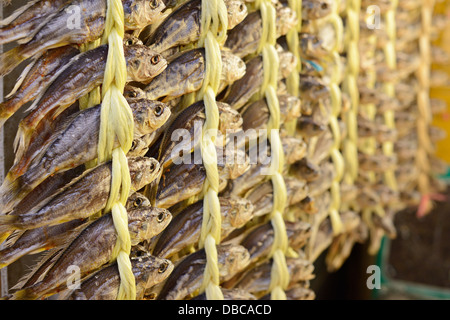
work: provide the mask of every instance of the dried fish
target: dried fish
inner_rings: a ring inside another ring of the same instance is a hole
[[[17,157],[20,158],[23,154],[28,146],[33,143],[32,133],[38,126],[40,122],[44,121],[39,129],[44,130],[48,130],[49,123],[63,111],[77,100],[101,84],[103,80],[105,66],[107,57],[108,45],[103,45],[92,50],[82,53],[71,59],[71,62],[67,65],[54,76],[50,84],[42,94],[38,97],[30,108],[31,112],[20,122],[18,131],[15,142]],[[167,63],[160,55],[144,46],[140,45],[134,45],[130,46],[124,46],[124,52],[127,63],[128,81],[147,81],[163,71],[166,67]]]
[[[225,47],[230,49],[232,53],[242,58],[255,53],[258,49],[262,35],[262,22],[261,13],[258,11],[254,11],[247,16],[244,20],[229,32],[228,31]],[[276,37],[278,38],[284,35],[297,24],[297,18],[295,12],[288,7],[281,6],[276,8]]]
[[[102,210],[106,205],[109,196],[111,184],[111,161],[85,171],[81,176],[76,178],[62,188],[59,192],[47,199],[31,210],[23,211],[19,206],[8,215],[0,216],[1,223],[0,234],[2,240],[15,230],[27,230],[45,226],[50,226],[75,219],[80,219],[88,217]],[[131,186],[133,190],[139,190],[154,180],[160,173],[160,168],[159,163],[154,159],[142,157],[136,158],[128,159],[128,163],[131,177]],[[73,199],[78,199],[74,203]]]
[[[110,261],[112,257],[112,253],[117,241],[118,236],[115,228],[113,218],[111,214],[107,214],[96,220],[84,228],[77,237],[70,242],[58,255],[56,260],[45,274],[44,278],[41,281],[14,293],[14,299],[35,299],[48,296],[58,291],[60,287],[66,285],[67,279],[70,275],[66,271],[69,266],[74,265],[78,266],[81,278],[88,275]],[[135,245],[160,233],[170,223],[172,216],[168,210],[150,207],[144,207],[142,208],[134,208],[128,212],[128,224],[131,240],[131,244]],[[89,250],[85,249],[88,244]]]
[[[73,116],[72,120],[68,121],[65,131],[58,132],[57,137],[53,138],[49,138],[53,141],[37,155],[33,160],[29,161],[28,170],[22,175],[13,181],[9,174],[8,174],[1,188],[2,199],[5,210],[9,210],[29,192],[45,179],[57,172],[64,171],[91,161],[97,158],[99,135],[101,108],[101,104],[96,106],[82,111]],[[163,125],[168,119],[171,113],[169,108],[162,103],[157,101],[141,100],[134,100],[130,102],[130,107],[133,113],[134,123],[134,133],[135,137],[139,137],[154,131]],[[119,146],[119,142],[116,140],[115,148]]]
[[[0,56],[0,75],[4,76],[10,72],[23,61],[38,54],[42,53],[49,49],[70,44],[81,44],[96,40],[102,36],[106,18],[106,1],[102,0],[72,0],[69,6],[76,6],[80,19],[74,19],[73,9],[69,8],[59,11],[54,15],[49,17],[49,21],[45,20],[45,22],[38,31],[33,34],[32,38]],[[138,12],[127,10],[125,12],[126,29],[134,29],[144,27],[152,22],[152,19],[159,15],[161,11],[165,6],[161,0],[158,3],[153,9],[151,5],[155,3],[154,1],[138,0],[125,0],[126,9],[131,8],[139,10]]]
[[[146,98],[153,100],[160,100],[165,102],[201,89],[205,75],[205,48],[199,48],[186,51],[182,53],[178,56],[171,60],[166,69],[160,74],[155,77],[144,89]],[[230,84],[243,77],[245,73],[246,67],[245,63],[238,57],[227,51],[222,51],[222,66],[221,83],[219,88],[219,92],[223,90],[225,86]]]
[[[65,298],[63,295],[62,299],[69,300],[116,300],[119,291],[120,281],[120,275],[117,263],[113,263],[97,272],[81,282],[80,288],[73,291]],[[143,254],[130,259],[131,264],[136,283],[136,299],[141,301],[144,297],[145,291],[162,282],[167,279],[174,269],[173,263],[169,260],[153,256],[147,253]]]
[[[172,52],[171,48],[187,45],[191,44],[199,40],[201,31],[201,14],[202,6],[200,0],[189,0],[179,6],[167,16],[164,20],[152,33],[148,38],[144,39],[145,44],[154,50],[161,53],[165,58],[169,58]],[[226,0],[224,2],[227,7],[228,19],[228,29],[232,29],[244,19],[247,15],[247,8],[244,1],[240,0]]]
[[[203,200],[200,200],[186,208],[176,215],[167,229],[162,232],[152,252],[156,256],[164,258],[169,258],[186,247],[197,244],[200,236],[201,226],[203,215]],[[244,226],[253,216],[253,206],[250,200],[234,196],[229,197],[219,197],[222,220],[222,229],[221,233],[222,239],[229,235],[235,229]]]

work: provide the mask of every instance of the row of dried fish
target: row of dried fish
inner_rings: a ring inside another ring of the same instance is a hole
[[[1,106],[2,124],[26,103],[33,101],[27,116],[21,121],[16,139],[16,159],[1,188],[2,211],[1,236],[7,246],[0,252],[1,266],[6,266],[27,254],[49,251],[27,276],[15,286],[16,291],[9,299],[33,299],[47,297],[59,292],[61,297],[76,299],[106,299],[115,297],[119,283],[118,271],[112,256],[117,237],[110,213],[94,219],[94,215],[104,209],[109,195],[112,168],[110,161],[86,170],[84,164],[96,160],[101,104],[79,112],[78,100],[100,84],[103,78],[108,50],[107,44],[82,53],[74,44],[84,44],[101,37],[106,10],[104,1],[60,1],[46,7],[43,0],[28,4],[5,20],[1,31],[3,43],[19,41],[20,45],[1,57],[1,74],[7,74],[22,61],[32,58],[13,91]],[[127,204],[130,233],[135,254],[131,261],[137,282],[138,298],[144,298],[144,292],[172,274],[173,264],[168,260],[149,254],[150,246],[142,253],[142,241],[155,245],[156,255],[177,254],[198,241],[202,210],[200,201],[192,206],[185,206],[183,201],[200,195],[206,176],[204,166],[195,164],[173,165],[171,133],[178,128],[193,130],[194,121],[205,121],[205,110],[201,100],[182,111],[177,104],[182,97],[201,88],[205,72],[205,49],[181,51],[181,47],[199,39],[201,0],[184,2],[167,16],[162,1],[124,1],[126,29],[136,34],[153,23],[155,27],[149,38],[138,39],[130,35],[125,36],[124,47],[129,83],[125,95],[132,110],[135,124],[133,146],[128,155],[132,190],[143,190],[153,182],[157,182],[156,206],[150,206],[150,200],[138,193],[131,194]],[[222,57],[224,64],[221,90],[233,91],[232,85],[247,74],[262,82],[262,61],[260,56],[248,61],[232,50],[223,50]],[[252,219],[254,208],[250,200],[229,194],[221,197],[224,237]],[[243,130],[244,121],[237,105],[229,99],[234,94],[226,93],[219,105],[221,116],[221,130]],[[249,170],[248,159],[239,150],[233,153],[236,161],[232,164],[226,163],[219,168],[223,187]],[[76,35],[61,25],[68,5],[78,5],[84,7],[81,32]],[[230,29],[242,22],[248,13],[244,1],[227,1]],[[82,278],[81,289],[74,292],[64,291],[68,276],[66,270],[69,265],[79,266]],[[291,163],[304,157],[305,145],[285,138],[285,151],[292,154]],[[296,66],[294,57],[280,48],[282,65],[281,80]],[[298,115],[300,105],[298,99],[284,95],[286,118]],[[279,18],[286,18],[286,30],[295,23],[295,15],[286,8],[278,7]],[[300,201],[305,195],[304,184],[299,181],[292,184],[292,197]],[[245,104],[258,89],[257,82],[254,88],[246,88],[239,102]],[[166,228],[164,239],[173,239],[171,243],[156,241]],[[260,196],[270,197],[270,185]],[[268,117],[267,111],[259,120],[262,125]],[[259,216],[268,208],[256,207]],[[185,224],[186,219],[193,219],[193,224]],[[260,182],[257,178],[249,188]],[[89,252],[83,249],[89,243]]]
[[[397,70],[390,70],[386,63],[384,48],[389,38],[385,26],[386,20],[380,19],[381,28],[368,30],[365,8],[373,3],[362,3],[359,50],[361,59],[361,67],[358,82],[358,87],[361,105],[358,113],[359,159],[360,170],[357,184],[363,192],[356,198],[362,213],[359,225],[353,230],[334,239],[330,245],[327,257],[327,265],[330,270],[337,270],[349,255],[355,242],[370,242],[369,251],[373,254],[379,250],[382,237],[387,236],[391,238],[397,236],[394,221],[396,213],[407,207],[417,207],[421,202],[421,195],[417,189],[418,177],[416,158],[418,150],[417,117],[418,117],[417,104],[418,76],[417,72],[421,61],[419,49],[419,38],[422,30],[421,11],[421,4],[417,2],[409,7],[406,2],[399,2],[395,12],[397,37],[395,44]],[[447,167],[438,158],[431,158],[431,178],[434,191],[440,190],[442,184],[433,177]],[[393,170],[398,189],[394,190],[385,184],[382,175],[386,170]],[[435,63],[443,63],[449,59],[440,48],[432,47],[431,60]],[[429,130],[430,143],[434,144],[445,136],[445,132],[438,128],[431,126]],[[444,85],[448,80],[448,75],[431,71],[431,85]],[[444,101],[430,99],[430,107],[433,115],[443,112],[446,107]],[[445,20],[437,16],[432,27],[433,38],[437,36],[446,25]],[[386,142],[393,142],[393,156],[385,156],[381,145]],[[393,112],[394,128],[386,126],[384,116],[385,112]],[[386,82],[393,83],[395,96],[391,97],[384,92],[384,86]],[[382,8],[383,15],[389,7],[380,6],[383,2],[378,0],[375,4]],[[376,82],[371,87],[367,87],[371,82],[372,73],[375,73]],[[372,210],[372,215],[368,215],[366,210]],[[384,214],[375,208],[381,207]]]

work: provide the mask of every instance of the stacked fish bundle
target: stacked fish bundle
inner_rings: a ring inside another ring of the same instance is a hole
[[[221,210],[221,243],[218,247],[218,263],[219,279],[225,299],[251,299],[271,297],[271,273],[274,263],[270,256],[271,249],[278,238],[277,232],[268,217],[275,207],[277,191],[270,178],[274,148],[270,141],[269,125],[272,114],[270,99],[261,94],[267,66],[264,55],[257,51],[263,39],[263,22],[266,17],[252,3],[247,3],[248,13],[228,31],[227,39],[222,50],[223,66],[222,84],[217,98],[220,111],[219,131],[224,135],[223,157],[239,160],[231,163],[218,164],[221,181],[219,197]],[[198,102],[182,110],[164,134],[159,148],[152,148],[163,166],[168,163],[168,170],[163,173],[156,194],[156,206],[169,208],[174,215],[174,221],[156,240],[148,242],[147,247],[155,256],[171,258],[177,266],[168,279],[148,294],[159,299],[207,299],[207,293],[198,296],[207,259],[205,250],[198,247],[204,204],[201,195],[205,172],[200,165],[177,165],[179,155],[171,151],[178,145],[169,139],[175,129],[188,129],[195,136],[194,120],[203,121],[205,114],[196,114],[189,110],[193,108],[202,109]],[[296,12],[285,3],[279,2],[273,7],[276,24],[275,36],[280,42],[276,50],[279,61],[275,67],[278,71],[276,97],[280,111],[280,139],[285,160],[282,172],[287,172],[290,165],[304,158],[306,154],[306,145],[304,141],[286,133],[285,123],[300,116],[300,101],[298,97],[288,93],[284,86],[287,77],[296,70],[297,61],[296,56],[283,46],[283,37],[298,24]],[[286,222],[285,231],[292,254],[286,260],[286,274],[289,282],[286,288],[291,295],[286,297],[312,298],[313,294],[308,288],[313,268],[301,250],[309,238],[310,225],[299,220]],[[297,204],[307,196],[306,181],[293,177],[285,177],[287,206]],[[196,80],[197,75],[191,71],[185,76],[174,77],[174,85],[179,89],[182,84],[179,79],[189,79],[189,83],[201,82],[203,74]],[[173,12],[157,29],[170,30],[175,14],[192,1],[188,1]],[[176,108],[183,108],[184,95],[199,88],[179,90]],[[184,55],[190,54],[193,49],[177,49],[180,53],[170,61],[168,70]],[[167,91],[174,89],[167,86],[165,77],[158,87],[162,93],[155,98],[168,97]],[[187,152],[187,158],[195,157],[195,144],[189,140],[182,151],[194,151],[194,155]],[[173,68],[185,72],[186,58],[182,68]],[[199,63],[193,63],[193,68],[198,68]],[[147,41],[155,41],[151,35]],[[154,89],[146,93],[158,92]],[[165,42],[160,40],[157,45]]]
[[[358,153],[359,165],[356,196],[351,202],[355,211],[360,213],[361,219],[354,229],[336,237],[330,246],[326,261],[329,271],[338,269],[350,254],[354,244],[358,242],[363,243],[369,240],[369,251],[372,255],[378,252],[383,235],[394,239],[396,235],[394,220],[395,214],[406,207],[418,207],[418,214],[423,216],[430,208],[430,201],[443,199],[437,194],[444,189],[442,183],[436,178],[437,174],[445,172],[447,165],[434,156],[436,141],[445,137],[445,132],[431,125],[432,116],[446,109],[445,103],[438,100],[429,100],[429,91],[435,78],[436,84],[444,84],[448,79],[437,73],[430,73],[430,80],[420,78],[428,78],[431,63],[445,63],[447,55],[436,47],[435,55],[427,49],[433,36],[436,37],[445,25],[445,18],[436,17],[434,24],[427,27],[421,2],[387,1],[361,1],[359,51],[360,67],[358,79],[359,106],[357,115]],[[420,94],[420,83],[425,86]]]
[[[115,187],[117,164],[111,160],[97,161],[104,102],[85,109],[81,107],[79,100],[95,88],[102,84],[112,47],[107,41],[89,51],[80,52],[79,46],[100,39],[107,24],[107,2],[95,1],[55,1],[50,4],[46,1],[34,1],[21,8],[4,20],[1,29],[2,43],[17,41],[18,45],[0,56],[1,75],[9,73],[23,61],[30,59],[30,63],[22,73],[13,91],[1,105],[2,124],[26,103],[33,101],[28,113],[20,122],[15,143],[16,158],[1,187],[1,241],[6,240],[1,252],[1,266],[5,267],[25,255],[46,251],[41,260],[33,268],[13,289],[17,289],[7,298],[18,299],[34,299],[47,297],[62,291],[61,295],[70,295],[68,268],[73,268],[79,279],[83,279],[83,298],[118,298],[122,270],[117,258],[121,249],[114,214],[115,208],[111,209],[109,197]],[[124,227],[128,229],[129,241],[132,246],[159,234],[173,218],[169,211],[151,206],[149,200],[137,192],[157,178],[161,168],[158,161],[132,149],[123,168],[129,176],[130,194],[124,194],[123,202],[129,215]],[[149,82],[166,68],[167,62],[160,54],[144,45],[136,38],[125,35],[122,47],[127,76],[126,81]],[[135,139],[151,135],[166,123],[172,111],[164,103],[143,98],[128,98],[126,102],[129,107],[132,133]],[[133,287],[137,298],[142,297],[145,287],[155,285],[166,278],[174,268],[171,261],[140,252],[129,257],[129,269],[134,277]],[[160,18],[165,5],[162,1],[123,1],[125,28],[127,32],[137,32]],[[118,137],[111,143],[125,151],[124,141]],[[110,283],[107,289],[91,279],[103,278],[103,283]],[[78,16],[72,17],[74,10]]]
[[[35,266],[15,286],[8,299],[148,299],[315,299],[309,283],[314,277],[314,261],[327,249],[328,270],[337,270],[349,255],[354,243],[366,241],[370,232],[371,252],[377,252],[381,235],[394,236],[393,215],[406,206],[420,204],[414,194],[433,194],[432,174],[441,166],[429,148],[440,133],[419,115],[443,110],[439,101],[427,101],[424,93],[428,88],[426,54],[430,37],[429,10],[421,2],[301,0],[70,0],[46,1],[32,1],[1,22],[0,45],[16,41],[18,45],[0,56],[0,75],[6,75],[25,61],[31,60],[0,107],[0,125],[27,103],[33,103],[19,125],[15,143],[15,161],[0,189],[0,238],[4,245],[0,252],[0,267],[5,267],[26,255],[45,252]],[[366,11],[374,2],[379,11],[379,27],[367,29]],[[123,32],[119,29],[120,46],[114,40],[111,23],[120,13],[123,6]],[[123,205],[128,219],[119,221],[116,203]],[[116,82],[117,89],[104,88],[105,82]],[[107,157],[107,149],[124,152]],[[107,91],[121,91],[117,98]],[[75,283],[69,269],[79,278]],[[121,61],[127,71],[117,68]],[[442,59],[437,50],[433,58]],[[416,172],[424,173],[418,181]]]

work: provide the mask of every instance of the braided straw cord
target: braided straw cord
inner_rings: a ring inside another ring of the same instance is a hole
[[[331,221],[334,235],[338,235],[342,232],[343,228],[342,222],[339,214],[339,210],[341,206],[340,189],[340,183],[344,174],[344,160],[340,151],[341,139],[341,134],[338,119],[341,113],[342,105],[342,99],[340,86],[342,70],[342,66],[340,52],[343,40],[343,24],[339,14],[339,4],[334,1],[333,12],[329,18],[335,32],[336,41],[330,53],[331,59],[333,61],[332,66],[330,86],[332,111],[329,124],[333,135],[334,141],[333,145],[330,151],[331,158],[335,168],[336,173],[331,186],[331,203],[329,209],[329,214]]]
[[[363,220],[372,232],[376,232],[372,220],[372,214],[376,213],[381,216],[385,216],[385,208],[380,204],[376,204],[375,206],[365,207],[361,208],[361,214]],[[366,60],[370,61],[374,59],[377,45],[377,32],[372,32],[365,42],[365,49],[364,54]],[[372,89],[376,88],[377,78],[376,68],[374,63],[371,63],[366,66],[365,75],[365,84],[368,89]],[[361,139],[360,148],[361,152],[370,155],[374,155],[377,150],[377,143],[375,137],[368,137],[364,139]],[[373,121],[375,119],[377,111],[374,103],[361,105],[361,113],[368,119]],[[365,172],[365,176],[370,187],[377,182],[377,175],[374,171]],[[365,20],[368,24],[369,21]]]
[[[419,214],[423,215],[429,212],[432,207],[432,202],[427,199],[430,193],[430,178],[431,170],[429,156],[434,152],[432,143],[429,134],[429,128],[432,121],[432,116],[430,106],[430,100],[429,96],[430,90],[431,47],[430,44],[430,38],[432,23],[432,18],[435,2],[434,0],[422,0],[421,17],[422,28],[419,40],[420,57],[421,61],[417,74],[419,85],[417,100],[418,113],[417,120],[418,150],[417,151],[416,164],[419,170],[418,181],[418,189],[422,196],[422,204],[424,207]]]
[[[206,55],[206,71],[202,89],[197,94],[197,100],[204,99],[206,120],[204,125],[200,147],[203,161],[207,175],[203,190],[204,198],[203,220],[199,245],[205,249],[206,257],[206,263],[203,281],[200,290],[201,292],[205,291],[208,300],[224,300],[223,295],[219,286],[220,282],[217,252],[217,245],[221,239],[221,218],[220,205],[218,197],[219,189],[219,176],[217,164],[217,155],[215,142],[219,125],[219,112],[216,101],[216,96],[220,83],[222,64],[220,45],[226,40],[227,21],[227,10],[223,0],[202,0],[201,35],[199,46],[204,46]]]
[[[131,181],[126,154],[131,147],[133,136],[133,119],[131,110],[123,95],[123,91],[127,77],[126,63],[123,48],[124,26],[124,12],[121,0],[107,0],[107,12],[104,35],[101,42],[109,45],[107,60],[102,88],[102,103],[98,150],[98,164],[112,158],[112,174],[110,195],[104,212],[111,211],[115,227],[118,234],[117,242],[113,252],[112,260],[117,259],[118,267],[121,281],[117,298],[119,300],[132,300],[136,299],[135,279],[133,274],[129,257],[131,248],[131,242],[128,227],[128,217],[125,205],[131,186]],[[114,141],[116,136],[121,147],[113,149]]]
[[[392,0],[390,9],[385,14],[386,31],[389,39],[384,48],[384,55],[388,68],[393,71],[397,69],[395,42],[396,44],[396,27],[395,12],[396,14],[398,0]],[[384,179],[387,186],[394,190],[398,189],[394,170],[386,170],[384,173]],[[389,110],[384,113],[385,124],[390,128],[395,129],[395,113],[393,110]],[[394,155],[394,145],[392,141],[383,142],[382,148],[385,155],[390,156]],[[387,95],[391,97],[395,97],[395,82],[392,81],[384,83],[384,90]]]
[[[361,5],[360,0],[348,0],[346,9],[347,19],[345,46],[347,54],[347,65],[346,76],[343,84],[343,88],[350,98],[350,110],[345,115],[345,121],[348,133],[346,138],[343,142],[343,152],[346,168],[343,179],[348,186],[354,185],[355,180],[357,179],[359,166],[358,163],[358,155],[357,146],[358,142],[357,123],[357,118],[359,103],[359,91],[357,81],[359,73],[360,63],[359,50],[358,46],[360,29],[359,18],[360,9]],[[348,204],[343,204],[343,207],[348,206]]]
[[[257,53],[261,53],[263,58],[263,63],[264,77],[262,86],[260,91],[262,96],[266,98],[269,109],[270,115],[267,128],[268,130],[269,141],[271,145],[271,165],[269,175],[273,185],[274,194],[272,211],[268,217],[271,221],[274,232],[274,241],[269,255],[272,259],[271,280],[269,289],[271,293],[271,300],[286,300],[286,296],[285,291],[289,283],[289,274],[286,262],[286,254],[288,254],[288,239],[283,214],[285,210],[287,201],[287,194],[286,187],[282,173],[284,165],[284,153],[279,132],[281,123],[279,101],[276,93],[278,73],[279,59],[278,54],[275,48],[276,42],[276,13],[275,8],[270,0],[260,0],[255,2],[255,9],[259,9],[262,17],[263,35],[261,39]]]

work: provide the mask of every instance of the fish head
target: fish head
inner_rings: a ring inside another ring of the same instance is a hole
[[[228,20],[228,30],[232,29],[240,23],[246,18],[248,14],[248,10],[244,0],[224,0],[225,4],[227,8]]]
[[[293,203],[298,203],[306,198],[309,192],[308,183],[304,180],[297,179],[292,177],[292,178],[289,177],[285,179],[285,180],[288,196],[289,194],[290,199],[290,203],[295,204]]]
[[[244,77],[246,70],[246,65],[244,61],[240,58],[227,50],[222,50],[222,71],[221,80],[227,84],[231,84]]]
[[[124,93],[123,94],[124,96],[130,104],[130,101],[138,99],[142,99],[146,98],[146,94],[145,91],[138,87],[130,85],[126,85],[124,89]]]
[[[124,9],[125,29],[128,30],[140,30],[151,24],[152,24],[160,20],[163,16],[163,12],[166,6],[163,0],[122,0],[123,5]]]
[[[301,258],[291,258],[287,260],[287,262],[292,281],[299,282],[297,281],[306,280],[310,280],[314,278],[314,277],[313,273],[315,268],[314,267],[313,263],[305,259]]]
[[[139,239],[139,242],[150,239],[155,236],[161,233],[168,225],[172,219],[172,214],[166,209],[158,208],[149,206],[142,208],[136,209],[134,214],[129,213],[129,226],[130,234],[134,232],[137,236],[136,239]]]
[[[247,249],[240,245],[236,245],[229,244],[225,245],[218,246],[218,260],[220,273],[221,277],[228,278],[226,277],[232,278],[231,277],[245,268],[250,264],[250,255]]]
[[[305,245],[306,242],[309,238],[311,236],[312,230],[311,224],[303,221],[289,222],[288,220],[286,223],[286,228],[288,235],[290,245],[293,249],[300,248]]]
[[[128,197],[127,201],[126,206],[127,211],[144,207],[150,206],[150,202],[149,199],[142,194],[138,192],[134,192]]]
[[[328,53],[327,49],[324,46],[324,42],[320,39],[318,35],[306,33],[303,33],[300,39],[300,46],[303,53],[309,56],[311,56],[315,58],[325,57]]]
[[[283,78],[287,78],[292,71],[296,68],[298,61],[297,57],[292,53],[288,51],[284,50],[278,52],[280,65],[279,63],[280,76]]]
[[[305,141],[291,136],[286,136],[282,138],[283,149],[285,154],[286,162],[289,163],[293,163],[300,160],[306,156],[307,150],[307,145]]]
[[[135,190],[139,190],[149,184],[157,178],[161,173],[161,168],[160,164],[156,159],[147,157],[138,157],[134,158],[129,158],[129,167],[132,184]]]
[[[164,281],[172,272],[174,267],[173,263],[169,260],[153,256],[147,252],[141,252],[139,256],[135,256],[130,259],[133,267],[133,273],[135,274],[136,280],[140,280],[144,282],[144,289],[150,288],[155,285]]]
[[[133,35],[128,33],[125,33],[124,35],[123,42],[124,46],[141,45],[143,45],[143,43],[140,39]]]
[[[232,148],[226,148],[226,154],[224,154],[222,158],[224,163],[222,163],[224,171],[223,171],[228,177],[228,179],[235,179],[240,176],[244,174],[246,171],[250,169],[250,159],[245,151],[239,148],[234,149]]]
[[[295,27],[298,23],[298,19],[295,11],[290,8],[291,7],[285,6],[279,6],[276,10],[276,21],[277,35],[285,35],[289,32],[288,31]]]
[[[303,77],[303,79],[301,79],[300,90],[304,97],[313,100],[317,100],[328,97],[330,93],[330,90],[326,84],[325,84],[316,77]]]
[[[228,200],[231,207],[229,211],[228,211],[230,223],[234,228],[239,228],[243,226],[253,217],[253,213],[254,207],[252,202],[248,199],[236,196],[229,196]]]
[[[294,118],[297,118],[301,116],[302,105],[301,101],[298,97],[288,94],[278,95],[280,106],[280,110],[282,114],[283,117],[288,121]]]
[[[217,103],[219,110],[220,114],[219,115],[219,131],[224,134],[225,134],[227,130],[233,130],[241,128],[243,123],[243,119],[240,113],[236,110],[232,108],[227,104],[219,102]]]
[[[130,106],[133,112],[134,121],[135,125],[135,134],[142,136],[153,132],[159,128],[166,123],[169,118],[171,114],[170,108],[165,104],[161,102],[145,99],[132,100]]]
[[[331,2],[331,0],[307,0],[302,2],[302,16],[308,18],[304,20],[314,20],[319,19],[325,17],[330,14],[333,8],[333,6]]]
[[[144,45],[133,45],[129,46],[125,46],[124,50],[127,66],[128,77],[128,81],[132,81],[141,82],[145,84],[151,81],[155,77],[164,71],[167,67],[167,60],[163,58],[161,54],[151,49]]]
[[[361,216],[357,213],[353,211],[348,210],[341,213],[340,212],[341,219],[345,228],[345,231],[348,232],[358,227],[358,226],[361,222]]]
[[[142,137],[138,137],[140,138],[136,138],[132,141],[132,145],[130,150],[128,151],[127,156],[127,157],[131,157],[144,156],[147,152],[149,148],[145,141]]]

